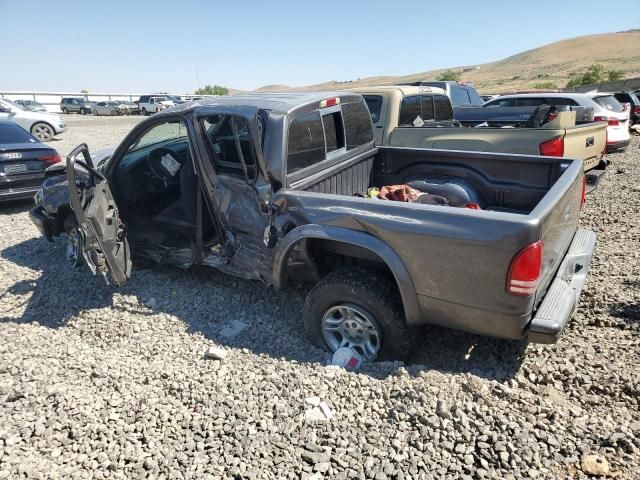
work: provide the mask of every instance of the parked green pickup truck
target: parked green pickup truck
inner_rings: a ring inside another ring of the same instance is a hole
[[[401,86],[360,87],[352,90],[363,95],[371,112],[377,146],[416,147],[525,154],[563,157],[583,160],[585,172],[600,166],[606,147],[606,122],[595,122],[576,125],[574,111],[559,112],[555,118],[537,128],[509,128],[465,127],[455,123],[451,103],[444,90],[433,87]]]

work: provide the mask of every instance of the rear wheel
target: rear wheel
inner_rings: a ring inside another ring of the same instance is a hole
[[[77,268],[83,263],[82,248],[82,236],[77,227],[77,223],[72,213],[65,218],[64,226],[67,236],[67,242],[65,255],[69,265],[73,268]]]
[[[67,108],[65,107],[64,107],[61,109],[63,114],[68,114],[69,112]]]
[[[411,333],[405,322],[396,287],[388,276],[377,271],[363,268],[340,268],[330,273],[310,291],[305,302],[304,322],[308,337],[317,346],[335,352],[338,348],[345,347],[354,348],[366,361],[381,360],[406,360],[411,351]]]
[[[80,114],[83,115],[87,114],[86,113],[86,110],[83,108],[80,109]]]
[[[52,127],[46,123],[38,122],[32,126],[31,130],[31,134],[43,142],[48,141],[54,137],[55,133]]]
[[[149,115],[148,114],[146,108],[143,107],[142,110],[142,114],[145,116]]]

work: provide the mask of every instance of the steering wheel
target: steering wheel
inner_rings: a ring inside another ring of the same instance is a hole
[[[150,152],[146,159],[147,165],[152,174],[166,184],[172,179],[177,179],[177,176],[182,165],[181,161],[173,151],[167,148],[160,147],[155,149]],[[162,165],[162,158],[168,155],[180,166],[177,171],[172,175],[168,169]]]

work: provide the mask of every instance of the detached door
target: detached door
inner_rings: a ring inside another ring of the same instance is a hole
[[[76,217],[78,234],[84,258],[94,274],[101,274],[108,284],[113,283],[121,285],[129,279],[132,267],[129,244],[126,237],[126,228],[119,218],[118,209],[106,179],[93,165],[86,144],[82,144],[72,151],[67,158],[67,176],[71,207]],[[82,154],[83,160],[77,159]]]

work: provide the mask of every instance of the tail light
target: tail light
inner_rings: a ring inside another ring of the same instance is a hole
[[[507,280],[507,292],[513,295],[520,296],[530,296],[534,294],[538,286],[542,269],[542,242],[539,240],[532,243],[517,253],[511,262]]]
[[[595,122],[604,121],[608,122],[609,127],[610,126],[619,126],[620,122],[619,123],[619,119],[610,117],[600,116],[595,116],[594,119]]]
[[[587,176],[583,175],[582,180],[582,189],[581,198],[580,209],[581,211],[583,207],[586,199],[586,177]]]
[[[640,112],[640,105],[635,105],[637,106],[633,106],[631,111],[635,114],[639,114]]]
[[[564,155],[564,137],[557,137],[542,143],[539,146],[540,155],[544,156],[563,157]]]
[[[42,161],[48,166],[58,163],[62,161],[61,157],[57,154],[48,156],[40,157],[39,156],[38,160]]]

